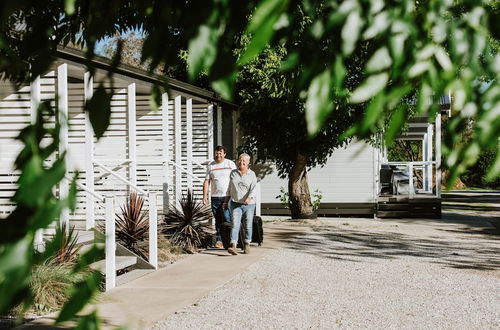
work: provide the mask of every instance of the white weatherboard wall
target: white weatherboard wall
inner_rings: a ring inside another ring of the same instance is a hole
[[[318,188],[323,196],[321,203],[372,203],[377,201],[375,195],[377,183],[376,173],[378,152],[375,148],[363,142],[352,142],[345,148],[340,148],[335,150],[323,168],[317,167],[308,172],[308,180],[311,193]],[[280,187],[284,187],[287,192],[288,180],[279,178],[274,168],[272,173],[265,176],[261,182],[262,199],[262,203],[280,203],[276,196],[280,194]]]
[[[199,163],[204,163],[213,156],[209,152],[211,142],[208,136],[214,136],[208,123],[211,118],[209,113],[210,101],[193,95],[185,91],[181,92],[172,89],[165,106],[157,110],[151,108],[150,101],[151,83],[116,74],[113,86],[105,82],[106,89],[112,92],[110,125],[102,138],[98,141],[94,138],[93,158],[95,162],[93,168],[93,181],[95,192],[103,196],[111,196],[115,198],[115,211],[118,212],[130,190],[127,185],[98,166],[97,163],[102,164],[127,180],[134,181],[134,176],[138,187],[149,193],[155,193],[159,196],[156,201],[160,212],[164,208],[162,195],[164,182],[168,183],[171,203],[175,197],[174,179],[177,169],[171,163],[165,173],[165,153],[171,161],[180,160],[180,167],[187,168],[187,148],[188,130],[186,110],[186,104],[190,103],[192,123],[189,136],[192,141],[192,158]],[[13,161],[23,146],[15,139],[21,129],[31,122],[31,87],[27,86],[15,91],[10,83],[3,81],[0,85],[1,90],[0,107],[0,218],[7,215],[15,208],[10,198],[14,195],[19,174],[13,170]],[[80,183],[86,186],[86,158],[87,160],[84,102],[84,80],[85,70],[83,66],[68,62],[68,119],[69,123],[68,138],[69,151],[68,158],[68,170],[70,176],[78,169]],[[40,78],[40,99],[44,101],[49,100],[55,107],[57,88],[56,73],[58,68],[64,61],[58,60],[50,72]],[[81,230],[86,227],[86,211],[87,193],[79,191],[77,195],[77,210],[69,216],[72,224]],[[204,178],[206,169],[193,163],[192,172],[199,180],[193,179],[194,194],[201,195],[201,182]],[[95,201],[95,218],[98,222],[103,220],[105,215],[104,203]],[[180,98],[180,126],[175,126],[174,98]],[[101,70],[96,70],[92,88],[95,89],[107,73]],[[185,194],[187,190],[187,174],[181,173],[181,187],[177,190]],[[178,142],[180,154],[176,155],[176,135],[181,138]],[[54,119],[50,119],[49,125],[54,126]],[[150,207],[146,198],[145,208]],[[134,134],[129,133],[134,126]],[[134,106],[130,107],[130,102],[134,102]],[[130,173],[136,168],[136,174]],[[130,117],[135,111],[135,118]],[[177,129],[181,134],[174,134]]]
[[[4,96],[0,100],[0,217],[4,217],[12,211],[15,206],[9,199],[14,195],[16,188],[16,183],[19,177],[19,172],[14,169],[14,161],[23,146],[20,141],[15,140],[22,129],[30,123],[32,119],[32,112],[31,91],[30,86],[25,86],[16,91],[12,89],[12,85],[8,82],[2,81],[0,87],[7,92],[0,95]],[[40,84],[39,91],[40,102],[49,101],[52,107],[55,103],[55,72],[51,71],[39,79]],[[48,121],[47,127],[54,127],[54,119]]]

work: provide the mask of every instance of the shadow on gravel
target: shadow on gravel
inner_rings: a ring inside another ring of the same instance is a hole
[[[289,248],[322,257],[348,261],[363,262],[370,261],[364,259],[392,259],[410,256],[429,259],[429,261],[449,267],[461,269],[490,270],[500,270],[500,245],[491,240],[455,241],[449,241],[438,238],[429,237],[423,239],[408,235],[390,232],[382,233],[373,233],[335,227],[322,227],[318,231],[311,233],[304,237],[296,239],[290,242]]]

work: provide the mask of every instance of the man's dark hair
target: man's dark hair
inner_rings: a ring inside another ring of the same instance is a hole
[[[217,151],[221,151],[221,150],[225,153],[227,153],[227,151],[226,147],[225,147],[221,145],[220,145],[215,148],[216,153]]]

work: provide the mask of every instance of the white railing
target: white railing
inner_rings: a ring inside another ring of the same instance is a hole
[[[173,165],[177,168],[191,177],[197,181],[201,183],[203,183],[203,180],[202,180],[187,170],[185,169],[181,166],[174,162],[169,160],[169,163]]]
[[[110,196],[104,197],[94,191],[90,190],[84,185],[76,181],[76,185],[82,190],[94,197],[97,201],[104,202],[105,206],[105,290],[108,291],[112,289],[116,286],[116,246],[115,229],[114,206],[114,198]],[[69,181],[70,178],[66,177]]]
[[[94,160],[94,164],[99,167],[106,172],[120,180],[122,182],[136,190],[138,192],[142,194],[147,198],[149,206],[149,262],[156,270],[158,267],[157,239],[157,211],[156,194],[151,192],[147,192],[131,182],[117,173],[108,168],[104,165],[98,161]]]
[[[423,192],[432,194],[432,166],[436,165],[436,161],[414,161],[410,162],[388,162],[384,164],[398,166],[404,166],[408,169],[409,191],[409,197],[412,198],[416,195],[415,191],[414,174],[413,176],[414,170],[422,170],[423,176],[423,186],[429,188],[423,190]],[[439,198],[439,190],[437,187],[442,182],[438,182],[438,178],[436,176],[436,187],[435,191],[434,195]]]

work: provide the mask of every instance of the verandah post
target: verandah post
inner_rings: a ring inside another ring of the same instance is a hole
[[[58,67],[57,76],[57,94],[58,116],[58,121],[60,126],[59,139],[60,137],[59,146],[59,153],[68,152],[68,87],[67,64],[63,64]],[[68,180],[64,177],[59,184],[59,198],[63,199],[67,198],[69,189]],[[65,224],[66,231],[69,232],[69,210],[66,206],[61,213],[60,222]],[[68,165],[68,158],[66,154],[66,172]]]
[[[192,99],[190,98],[186,100],[186,140],[187,158],[186,169],[188,173],[193,174],[193,146],[192,139],[193,141],[192,120]],[[187,181],[188,189],[193,190],[193,180],[191,176],[187,174]]]
[[[128,85],[127,92],[127,109],[128,146],[129,170],[129,179],[135,186],[137,182],[137,157],[136,134],[136,87],[135,83],[133,83]]]
[[[38,117],[38,107],[40,103],[41,99],[41,94],[40,77],[38,76],[31,82],[30,87],[30,110],[31,112],[30,117],[30,121],[32,125],[36,124]],[[35,248],[40,251],[43,250],[43,233],[44,233],[43,229],[38,229],[35,234],[34,241]]]
[[[86,188],[94,192],[94,134],[90,119],[89,114],[86,110],[85,115],[85,174]],[[86,229],[88,230],[95,227],[94,198],[91,194],[86,194],[86,203],[85,207],[86,211]],[[84,90],[85,102],[87,102],[93,97],[93,78],[89,72],[84,73]]]

